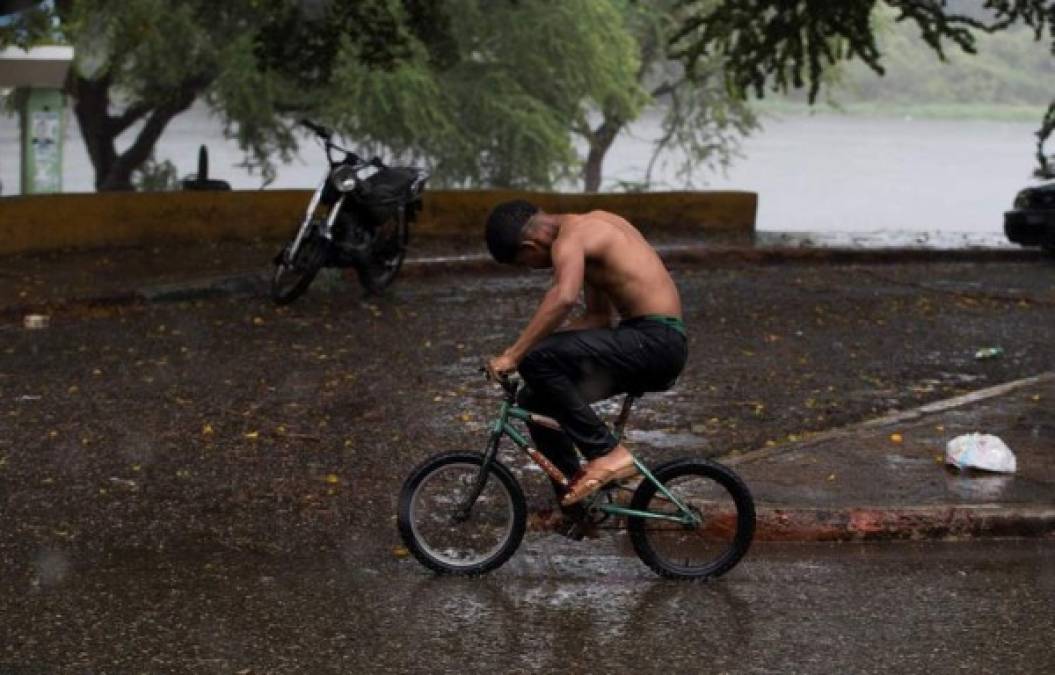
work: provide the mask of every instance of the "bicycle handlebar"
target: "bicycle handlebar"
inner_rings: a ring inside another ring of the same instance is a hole
[[[519,388],[519,381],[513,379],[507,374],[503,373],[493,380],[500,384],[510,398],[511,401],[514,396],[515,397]],[[484,373],[488,380],[492,380],[490,372],[487,367],[481,366],[478,371]]]

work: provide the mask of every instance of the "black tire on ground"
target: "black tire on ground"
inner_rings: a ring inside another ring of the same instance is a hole
[[[367,260],[355,266],[361,284],[368,294],[380,294],[394,281],[400,270],[406,255],[407,234],[408,224],[394,215],[378,228],[375,241],[367,255]]]
[[[325,250],[319,239],[309,236],[302,244],[296,260],[290,263],[286,260],[288,247],[281,253],[277,260],[271,281],[271,298],[277,305],[287,305],[302,295],[308,288],[322,267],[325,262]]]
[[[483,462],[483,454],[453,452],[433,456],[414,469],[401,488],[398,509],[398,526],[401,538],[408,549],[421,564],[437,573],[456,575],[480,575],[498,568],[514,554],[523,538],[526,527],[526,502],[521,488],[509,469],[496,461],[490,465],[487,483],[468,520],[456,523],[452,517],[462,495],[470,489]],[[479,529],[492,541],[482,543],[487,549],[475,555],[467,549],[469,544],[478,545],[483,537],[477,533]],[[435,505],[427,503],[430,489],[437,489],[438,499]],[[432,482],[438,483],[438,488],[429,488]]]
[[[701,525],[690,528],[673,523],[629,516],[627,526],[635,553],[655,572],[667,578],[699,580],[717,577],[733,568],[746,553],[752,541],[755,527],[754,503],[748,488],[736,474],[722,465],[703,459],[679,459],[660,465],[651,473],[679,498],[686,500],[702,521]],[[651,481],[643,480],[631,499],[630,509],[676,513],[677,509]],[[698,556],[698,560],[690,562],[689,555]],[[675,551],[665,550],[665,546],[672,546]]]

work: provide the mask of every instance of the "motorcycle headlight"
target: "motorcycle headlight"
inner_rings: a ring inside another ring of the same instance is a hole
[[[1029,207],[1031,194],[1029,190],[1023,190],[1016,195],[1013,206],[1016,209],[1024,209]]]
[[[358,181],[355,170],[351,167],[346,165],[342,165],[334,170],[331,177],[332,183],[337,190],[341,192],[349,192],[355,189]]]

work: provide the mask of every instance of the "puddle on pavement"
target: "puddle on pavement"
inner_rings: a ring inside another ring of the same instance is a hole
[[[698,435],[686,432],[670,432],[659,430],[642,430],[630,429],[627,434],[629,442],[638,443],[664,449],[689,448],[697,448],[705,444],[705,439]]]
[[[946,473],[946,487],[950,492],[958,497],[975,501],[993,501],[1002,498],[1011,487],[1014,481],[1014,476],[982,474],[974,472],[967,472],[962,474],[954,473]]]
[[[883,458],[890,468],[895,469],[911,466],[923,466],[933,464],[933,459],[929,458],[917,458],[894,454],[888,454]]]
[[[989,248],[1014,249],[1021,248],[1009,242],[1002,232],[973,232],[907,231],[844,232],[788,232],[758,231],[755,236],[756,245],[801,248],[843,248],[866,249],[899,248],[922,249],[942,249]]]

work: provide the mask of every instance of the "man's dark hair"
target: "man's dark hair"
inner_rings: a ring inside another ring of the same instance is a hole
[[[486,225],[486,242],[490,253],[497,262],[505,264],[513,262],[521,242],[525,225],[539,210],[536,206],[524,200],[514,200],[501,203],[492,210],[488,217]]]

